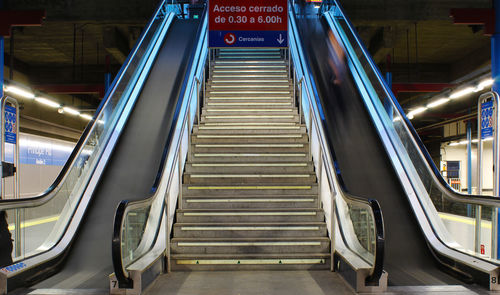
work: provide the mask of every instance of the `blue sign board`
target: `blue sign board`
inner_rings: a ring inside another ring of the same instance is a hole
[[[492,137],[494,132],[493,127],[493,121],[494,121],[493,117],[494,109],[493,105],[493,101],[488,101],[481,104],[481,139],[486,139],[484,138]]]
[[[288,35],[287,31],[209,31],[209,47],[246,47],[250,48],[257,47],[287,47],[289,43],[287,39]]]
[[[4,117],[5,119],[4,125],[5,131],[5,142],[7,143],[16,144],[17,140],[17,115],[16,108],[8,105],[5,105]]]

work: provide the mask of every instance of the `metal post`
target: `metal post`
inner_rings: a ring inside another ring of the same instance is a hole
[[[493,132],[493,182],[494,196],[499,197],[500,180],[497,171],[497,167],[500,167],[500,150],[499,146],[500,140],[500,132],[498,132],[498,122],[500,121],[498,109],[499,103],[499,95],[495,92],[492,92],[481,95],[478,101],[478,144],[477,167],[478,171],[477,175],[478,181],[478,194],[482,194],[483,182],[482,178],[483,166],[483,125],[482,127],[483,114],[487,122],[489,120],[487,115],[482,112],[486,112],[489,107],[483,111],[483,103],[490,102],[492,103],[491,107],[493,111],[491,118],[493,122],[492,126]],[[498,227],[498,209],[495,208],[492,214],[491,257],[495,259],[498,257]],[[480,251],[481,210],[481,206],[476,206],[478,212],[476,212],[476,244],[476,252]]]
[[[183,181],[182,180],[182,173],[181,154],[181,146],[179,146],[179,149],[177,157],[178,159],[178,173],[179,197],[179,209],[183,209],[182,192],[183,187],[182,186]]]
[[[167,220],[166,225],[166,231],[165,229],[166,235],[166,248],[167,266],[167,273],[171,273],[171,258],[170,239],[170,214],[169,210],[170,198],[170,192],[167,192],[166,198],[166,216]]]
[[[298,83],[299,91],[299,100],[298,104],[299,110],[299,123],[301,126],[302,122],[302,114],[303,110],[302,105],[302,86],[303,78],[302,76]]]
[[[469,121],[467,121],[467,174],[468,194],[472,196],[472,123],[469,119]],[[472,208],[470,204],[468,204],[467,207],[467,215],[468,217],[472,217]]]
[[[319,151],[318,166],[318,186],[319,196],[318,205],[318,209],[321,209],[321,200],[322,184],[323,160],[323,151],[321,147],[320,147]],[[310,136],[309,141],[311,141],[311,137]]]
[[[14,173],[13,196],[14,199],[20,199],[20,194],[19,153],[19,103],[13,98],[6,96],[1,99],[1,118],[0,125],[2,130],[0,134],[1,140],[0,139],[1,147],[1,163],[5,162],[5,129],[6,131],[5,124],[6,124],[5,111],[7,103],[13,105],[16,111],[16,117],[15,128],[12,132],[16,135],[14,146],[15,144],[13,159],[13,163],[17,171]],[[15,209],[15,238],[14,242],[15,256],[18,257],[22,255],[21,225],[21,209]],[[2,177],[2,196],[5,196],[5,178]]]
[[[195,78],[196,80],[196,99],[196,114],[197,124],[200,125],[200,101],[199,97],[201,81],[197,78]],[[189,129],[189,134],[191,134],[191,129]],[[193,125],[194,127],[194,124]]]
[[[331,271],[335,271],[334,261],[335,253],[335,236],[336,216],[335,212],[336,212],[335,208],[336,200],[336,192],[330,185],[330,190],[332,191],[331,202],[331,209],[330,216],[331,222],[330,220],[331,226]]]

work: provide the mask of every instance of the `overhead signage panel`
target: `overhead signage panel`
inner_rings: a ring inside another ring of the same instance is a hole
[[[281,48],[288,47],[287,28],[288,30],[288,12],[286,0],[209,0],[209,47],[215,48],[230,47],[276,47]]]

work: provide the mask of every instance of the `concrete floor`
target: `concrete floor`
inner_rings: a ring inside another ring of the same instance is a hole
[[[244,271],[232,272],[214,271],[212,272],[174,272],[161,276],[148,288],[144,294],[149,295],[155,295],[159,294],[170,295],[170,294],[187,295],[199,294],[208,295],[221,295],[272,294],[276,295],[305,294],[355,294],[342,280],[337,274],[327,271]]]
[[[203,272],[174,272],[160,276],[143,294],[148,295],[157,295],[161,294],[168,295],[174,294],[183,295],[194,295],[198,294],[209,295],[231,295],[264,294],[281,295],[304,294],[310,295],[333,294],[337,295],[356,294],[337,274],[327,271],[241,271],[235,272],[223,271]],[[493,292],[489,292],[481,288],[458,286],[405,286],[403,287],[389,287],[385,294],[407,294],[422,295],[427,294],[452,295],[481,294],[500,294]]]

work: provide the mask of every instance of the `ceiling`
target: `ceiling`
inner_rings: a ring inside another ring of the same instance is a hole
[[[102,84],[107,71],[116,74],[157,5],[158,0],[89,0],[85,1],[67,0],[7,0],[4,8],[13,10],[46,9],[46,18],[41,27],[19,27],[13,31],[13,46],[11,51],[11,39],[7,38],[5,42],[5,61],[7,68],[13,58],[13,79],[41,88],[45,85],[89,85]],[[412,83],[452,83],[458,79],[490,64],[490,39],[481,26],[455,25],[450,17],[450,8],[491,8],[491,0],[339,0],[382,71],[389,69],[393,74],[393,82],[401,84]],[[413,123],[418,127],[434,124],[466,113],[476,99],[472,97],[459,103],[445,107],[416,118]],[[429,100],[429,92],[398,93],[398,99],[406,111]],[[100,95],[93,93],[76,93],[62,99],[70,99],[77,104],[95,107],[99,103]],[[391,55],[391,66],[387,65],[387,55]]]

